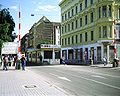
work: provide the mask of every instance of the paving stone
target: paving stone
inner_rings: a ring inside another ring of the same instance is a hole
[[[29,70],[24,71],[20,70],[14,70],[14,68],[11,68],[7,71],[2,70],[2,67],[0,70],[0,96],[71,96],[63,90],[58,87],[59,86],[52,85],[44,81],[40,76],[40,75],[37,74]]]

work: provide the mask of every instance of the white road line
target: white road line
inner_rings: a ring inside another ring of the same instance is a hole
[[[52,73],[48,73],[51,75],[55,76],[56,77],[60,77],[57,75]]]
[[[71,80],[65,77],[62,77],[52,73],[48,73],[60,79],[65,80],[71,82]]]
[[[94,75],[90,75],[93,77],[101,78],[106,79],[108,78],[102,77],[104,76]]]
[[[72,75],[71,73],[71,76],[84,79],[90,81],[100,84],[110,87],[116,89],[120,90],[120,87],[115,86],[105,83],[97,81],[93,79],[86,78],[82,76]],[[63,73],[62,71],[61,73]],[[60,72],[60,71],[59,70],[59,72]]]
[[[103,73],[97,73],[90,71],[83,70],[79,70],[79,71],[84,72],[95,74],[100,75],[112,77],[116,78],[120,78],[120,76],[116,76]],[[79,72],[78,71],[78,73],[79,73]]]
[[[80,76],[79,75],[80,78],[90,81],[104,85],[112,88],[119,89],[120,91],[120,87],[115,86],[101,82],[91,79]]]
[[[57,77],[60,79],[65,80],[71,82],[71,80],[65,77]]]

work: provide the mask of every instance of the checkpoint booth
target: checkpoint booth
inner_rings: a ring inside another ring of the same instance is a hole
[[[30,62],[39,63],[41,62],[41,57],[42,59],[42,63],[55,64],[60,64],[60,52],[61,46],[59,45],[45,44],[41,44],[39,49],[32,48],[27,50],[28,58],[28,59]]]

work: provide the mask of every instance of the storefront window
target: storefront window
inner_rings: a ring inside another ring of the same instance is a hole
[[[97,61],[101,61],[101,47],[97,47]]]
[[[52,51],[44,51],[44,59],[52,59]]]
[[[55,59],[60,59],[60,51],[56,52],[55,53]]]

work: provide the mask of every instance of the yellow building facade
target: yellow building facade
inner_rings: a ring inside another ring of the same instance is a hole
[[[69,61],[70,60],[75,61],[75,63],[87,63],[91,57],[94,61],[94,63],[100,63],[103,57],[105,57],[106,58],[108,63],[113,60],[114,56],[114,45],[113,40],[115,39],[114,32],[115,27],[114,20],[116,20],[118,25],[119,25],[120,19],[120,0],[62,0],[59,5],[61,9],[61,56],[64,57],[65,57],[65,59]],[[118,26],[117,35],[119,39],[120,37],[120,26]]]

